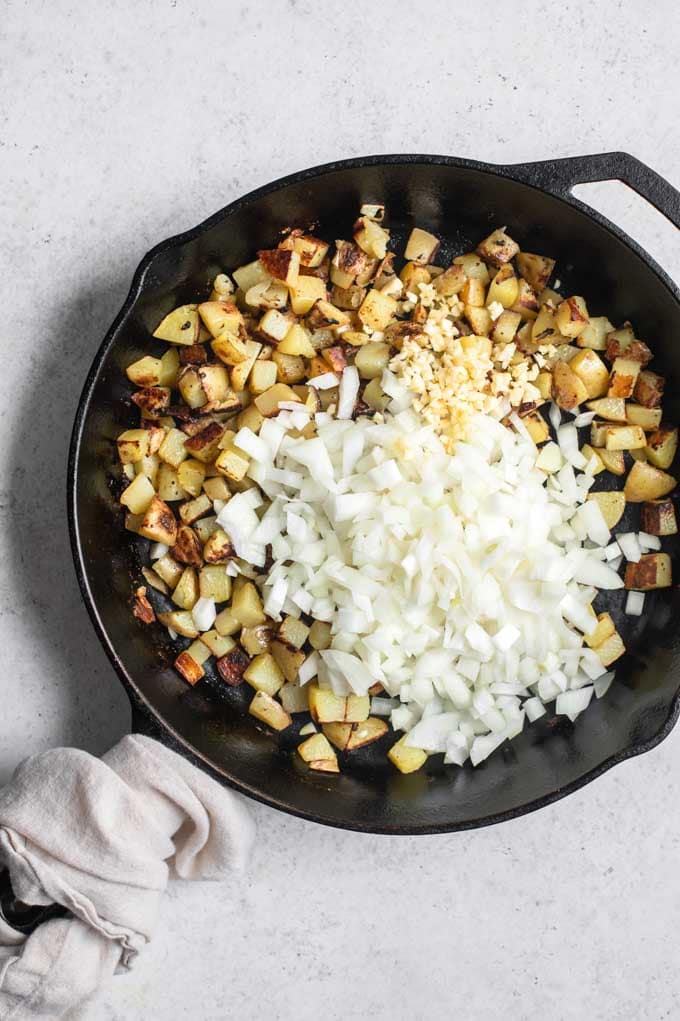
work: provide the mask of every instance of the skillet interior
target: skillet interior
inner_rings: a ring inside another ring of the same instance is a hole
[[[636,252],[600,223],[563,200],[474,166],[422,161],[351,165],[292,180],[280,188],[262,189],[174,243],[158,246],[109,336],[87,383],[74,433],[70,485],[74,551],[87,603],[109,655],[141,713],[163,738],[194,757],[219,778],[272,805],[328,824],[380,832],[433,832],[487,824],[525,812],[578,787],[618,760],[657,743],[676,719],[678,685],[677,590],[652,594],[643,618],[626,618],[621,612],[623,597],[617,592],[607,600],[630,651],[619,670],[620,681],[573,726],[565,719],[536,723],[477,770],[443,766],[440,755],[429,760],[425,771],[405,777],[395,773],[379,745],[352,754],[338,777],[307,772],[294,755],[295,733],[279,738],[245,715],[245,700],[230,693],[231,701],[224,701],[224,686],[209,679],[190,690],[169,665],[176,653],[160,627],[146,628],[132,618],[128,602],[132,580],[139,579],[140,551],[147,545],[122,529],[114,487],[115,436],[134,420],[123,368],[135,358],[164,349],[149,337],[152,329],[170,308],[209,293],[211,277],[251,259],[256,248],[269,247],[283,227],[316,223],[327,240],[345,236],[362,201],[385,201],[397,247],[415,223],[445,237],[444,258],[470,249],[494,227],[504,223],[523,248],[556,256],[564,290],[585,295],[592,314],[605,314],[618,323],[630,319],[655,352],[660,370],[668,374],[666,413],[678,422],[680,365],[676,336],[680,328],[680,308],[670,289]],[[637,527],[636,511],[630,509],[622,524]]]

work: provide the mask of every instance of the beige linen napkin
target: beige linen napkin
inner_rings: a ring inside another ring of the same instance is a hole
[[[84,1001],[119,965],[126,968],[151,936],[171,868],[182,879],[220,879],[231,868],[243,866],[254,835],[253,824],[243,801],[178,755],[148,737],[127,736],[100,759],[75,749],[56,749],[28,758],[18,767],[10,784],[0,790],[0,862],[9,870],[15,898],[32,905],[61,904],[74,916],[45,921],[27,939],[0,919],[0,1021],[44,1021],[59,1018]]]

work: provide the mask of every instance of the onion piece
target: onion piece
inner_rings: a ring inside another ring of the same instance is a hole
[[[204,632],[210,630],[216,618],[216,607],[214,598],[200,597],[192,608],[191,613],[194,624],[199,631]]]
[[[628,592],[625,608],[625,613],[629,615],[638,616],[642,616],[645,600],[645,593],[643,592],[632,590]]]
[[[635,563],[641,559],[642,551],[636,533],[629,532],[627,533],[618,533],[617,539],[621,552],[627,561]]]

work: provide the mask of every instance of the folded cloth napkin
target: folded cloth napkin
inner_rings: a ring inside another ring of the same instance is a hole
[[[126,968],[151,936],[170,871],[185,879],[220,879],[229,868],[243,866],[253,838],[253,824],[243,801],[181,757],[148,737],[126,736],[100,760],[77,749],[58,748],[26,759],[17,769],[10,784],[0,790],[0,861],[9,871],[15,898],[30,905],[62,904],[71,915],[45,921],[27,938],[0,918],[0,1021],[53,1021],[79,1005],[120,966]]]

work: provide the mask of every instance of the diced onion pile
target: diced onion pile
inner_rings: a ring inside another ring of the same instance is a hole
[[[595,695],[602,696],[613,677],[583,639],[598,623],[590,607],[597,589],[618,589],[624,584],[610,563],[610,533],[597,503],[585,500],[594,478],[578,446],[575,425],[558,426],[560,469],[548,478],[536,465],[538,451],[519,418],[511,415],[512,430],[490,415],[478,415],[472,420],[466,439],[447,454],[437,434],[410,409],[410,396],[393,374],[386,372],[381,385],[392,399],[383,419],[351,418],[358,382],[348,367],[340,382],[337,414],[316,413],[317,435],[309,439],[299,437],[310,413],[292,404],[264,422],[258,436],[244,427],[232,442],[252,458],[249,475],[260,487],[233,495],[218,514],[218,523],[229,535],[239,558],[262,569],[270,545],[274,564],[258,577],[266,613],[275,620],[304,613],[331,624],[332,647],[310,655],[300,670],[300,684],[315,678],[338,694],[364,694],[379,681],[390,698],[374,699],[373,712],[390,718],[394,728],[409,732],[407,743],[429,752],[444,752],[446,763],[477,763],[545,712],[544,703],[556,700],[556,710],[574,720]],[[210,620],[214,607],[201,606],[200,613]],[[640,612],[635,599],[629,612]]]

